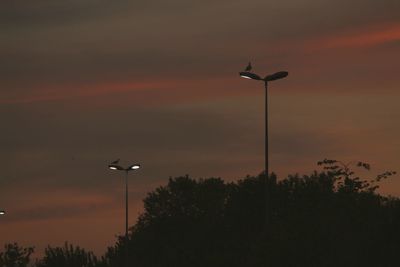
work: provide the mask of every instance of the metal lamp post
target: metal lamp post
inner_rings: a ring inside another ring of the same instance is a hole
[[[265,173],[268,178],[269,170],[269,166],[268,147],[268,82],[284,78],[288,76],[288,72],[284,71],[282,71],[275,73],[271,75],[268,75],[264,78],[262,78],[258,75],[251,72],[246,71],[242,72],[239,72],[239,75],[244,78],[255,80],[263,81],[265,86],[265,167]]]
[[[109,169],[114,170],[120,171],[124,171],[126,175],[125,176],[125,189],[126,205],[126,209],[125,228],[125,254],[125,266],[127,267],[128,265],[128,245],[127,247],[128,241],[128,173],[133,170],[136,170],[140,168],[140,164],[134,164],[128,167],[129,168],[124,168],[117,164],[111,163],[113,164],[108,165]]]
[[[245,71],[239,73],[240,76],[244,78],[261,81],[264,82],[265,90],[265,164],[265,172],[266,180],[265,178],[266,200],[266,216],[265,220],[267,228],[269,221],[269,214],[270,196],[268,184],[269,167],[268,138],[268,82],[284,78],[288,76],[288,72],[284,71],[277,72],[271,75],[268,75],[262,78],[258,75],[248,71],[251,70],[251,65],[249,62],[249,65]]]

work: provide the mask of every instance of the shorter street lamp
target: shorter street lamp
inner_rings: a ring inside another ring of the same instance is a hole
[[[6,214],[5,211],[1,210],[0,211],[0,215],[5,215]]]
[[[140,164],[133,164],[126,168],[121,167],[118,163],[119,159],[109,165],[108,166],[110,170],[125,171],[126,175],[125,178],[126,204],[126,211],[125,230],[125,243],[126,241],[125,247],[126,245],[125,254],[125,266],[128,266],[128,249],[127,245],[128,237],[128,175],[129,171],[131,171],[136,170],[140,168]]]
[[[128,235],[128,172],[134,170],[136,170],[140,168],[140,165],[138,164],[134,164],[128,167],[129,168],[124,168],[120,166],[117,164],[111,164],[107,167],[112,170],[125,171],[126,175],[125,179],[126,195],[126,229],[125,235],[127,239]]]

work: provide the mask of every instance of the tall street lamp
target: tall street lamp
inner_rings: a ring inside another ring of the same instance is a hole
[[[140,164],[133,164],[126,168],[121,167],[118,163],[119,160],[118,160],[108,165],[109,169],[114,170],[120,171],[124,171],[126,175],[125,176],[125,189],[126,205],[126,209],[125,228],[125,265],[128,266],[128,239],[128,173],[131,171],[136,170],[140,168]]]
[[[249,71],[253,68],[252,67],[250,62],[245,71],[239,72],[239,75],[244,78],[260,81],[264,82],[265,90],[265,164],[265,172],[266,180],[265,178],[266,201],[266,213],[265,222],[266,228],[269,223],[269,215],[270,195],[268,183],[269,167],[268,141],[268,82],[273,81],[284,78],[288,76],[288,71],[282,71],[274,73],[275,74],[268,75],[263,78],[256,74]]]
[[[268,146],[268,82],[284,78],[288,76],[288,72],[284,71],[282,71],[275,73],[271,75],[268,75],[264,78],[262,78],[258,75],[248,71],[242,71],[244,72],[239,72],[239,75],[244,78],[261,81],[264,82],[265,90],[265,167],[265,173],[268,178],[269,171],[269,167]],[[246,69],[251,69],[251,65],[249,63],[249,67]]]

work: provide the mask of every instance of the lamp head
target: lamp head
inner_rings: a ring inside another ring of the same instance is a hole
[[[116,164],[110,164],[109,166],[108,164],[109,169],[114,170],[124,170],[122,167]]]
[[[1,210],[0,211],[0,215],[5,215],[5,211]]]
[[[271,75],[267,75],[263,80],[267,82],[270,81],[272,81],[284,78],[288,76],[288,72],[286,71],[282,71],[275,73]]]
[[[134,164],[129,167],[128,166],[128,170],[136,170],[140,168],[140,164]]]
[[[262,80],[261,77],[256,74],[246,71],[242,72],[239,72],[239,75],[244,78],[256,80]]]

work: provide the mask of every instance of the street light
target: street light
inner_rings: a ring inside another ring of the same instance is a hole
[[[129,171],[131,171],[136,170],[140,168],[140,164],[133,164],[126,168],[121,167],[121,166],[116,163],[113,163],[108,165],[109,169],[112,170],[125,171],[126,175],[125,176],[125,187],[126,205],[126,209],[125,228],[125,255],[125,266],[128,266],[128,239],[128,175]],[[115,161],[118,162],[119,160]]]
[[[284,78],[288,76],[288,72],[284,71],[277,72],[271,75],[268,75],[263,78],[256,74],[249,71],[253,68],[250,63],[244,72],[238,72],[241,77],[254,80],[263,81],[265,86],[265,164],[265,173],[266,177],[265,181],[266,199],[266,216],[265,220],[267,228],[269,221],[269,214],[270,196],[268,182],[269,166],[268,143],[268,82],[273,81]]]
[[[6,214],[5,211],[1,210],[0,211],[0,215],[5,215]]]
[[[258,75],[248,71],[242,71],[244,72],[239,72],[239,75],[244,78],[249,79],[263,81],[265,86],[265,173],[268,177],[269,171],[269,167],[268,146],[268,89],[268,82],[284,78],[288,76],[288,72],[284,71],[282,71],[275,73],[271,75],[268,75],[263,78],[262,78]]]

